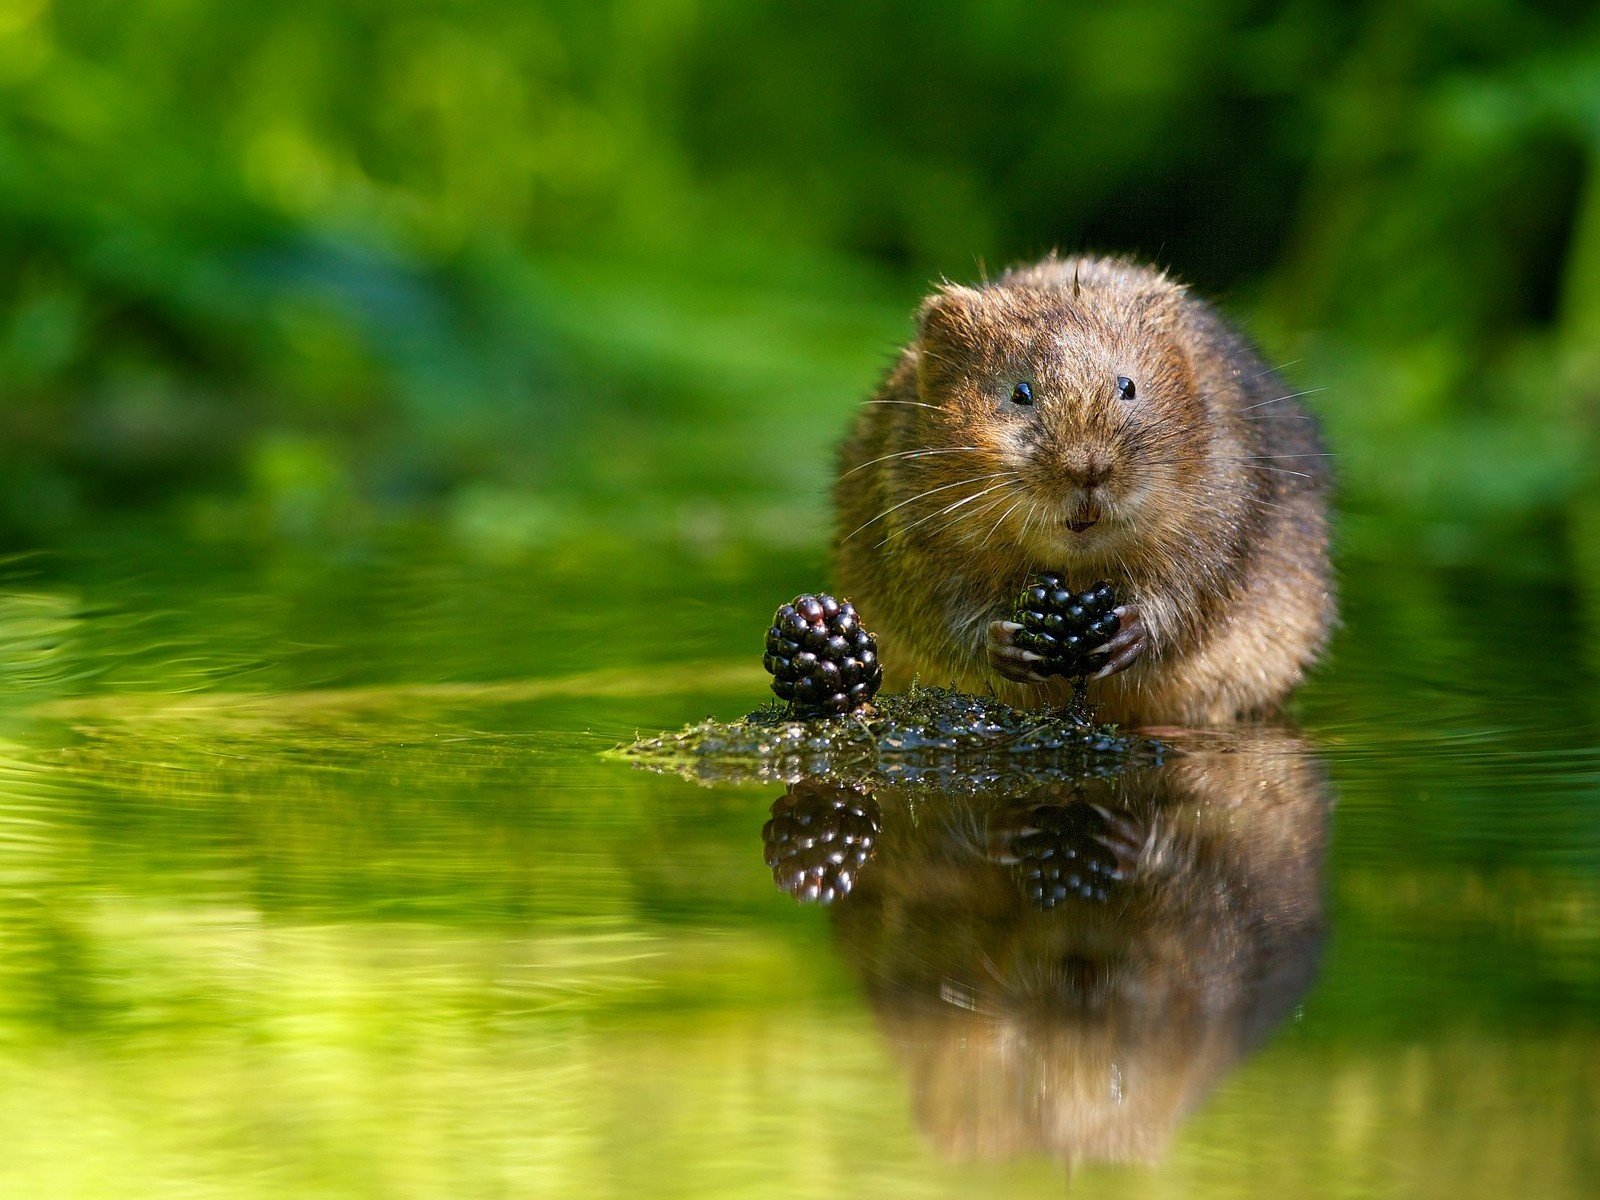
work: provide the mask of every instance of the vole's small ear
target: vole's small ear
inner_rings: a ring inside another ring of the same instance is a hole
[[[946,344],[962,344],[972,342],[976,329],[978,308],[981,298],[977,290],[959,285],[946,283],[927,298],[920,307],[917,318],[919,339],[940,341]]]

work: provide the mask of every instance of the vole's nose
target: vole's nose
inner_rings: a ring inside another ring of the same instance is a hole
[[[1098,452],[1089,451],[1070,457],[1063,465],[1065,474],[1070,482],[1086,491],[1090,491],[1105,482],[1110,476],[1112,467],[1109,457]]]

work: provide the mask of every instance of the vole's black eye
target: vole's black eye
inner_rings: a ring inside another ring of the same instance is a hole
[[[1032,405],[1034,400],[1032,387],[1027,381],[1016,383],[1011,394],[1011,402],[1017,405],[1024,406]]]
[[[1119,397],[1125,400],[1131,400],[1135,398],[1136,392],[1134,381],[1124,376],[1119,376],[1116,381]]]

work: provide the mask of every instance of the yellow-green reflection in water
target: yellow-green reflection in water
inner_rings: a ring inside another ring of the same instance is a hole
[[[990,789],[879,786],[877,850],[846,900],[803,906],[773,885],[760,833],[783,784],[700,785],[602,760],[596,751],[645,731],[753,707],[763,684],[752,653],[773,598],[810,570],[804,563],[704,563],[640,569],[640,590],[611,587],[606,564],[482,564],[423,543],[349,554],[103,553],[15,573],[0,612],[0,1194],[21,1197],[906,1197],[1060,1196],[1070,1160],[1074,1194],[1105,1196],[1592,1196],[1600,1185],[1600,898],[1594,717],[1572,644],[1528,645],[1521,615],[1537,610],[1559,631],[1563,595],[1545,580],[1437,572],[1408,587],[1385,564],[1350,565],[1348,624],[1332,666],[1307,694],[1300,729],[1197,741],[1162,766],[1033,795],[1025,771]],[[1020,886],[1014,839],[1044,801],[1122,812],[1121,880],[1105,901],[1038,909]],[[669,614],[678,636],[645,638]]]

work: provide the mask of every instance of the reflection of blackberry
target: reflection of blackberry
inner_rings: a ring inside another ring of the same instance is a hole
[[[1024,886],[1030,899],[1041,909],[1049,910],[1072,895],[1087,901],[1106,902],[1112,887],[1126,876],[1115,853],[1105,841],[1112,832],[1109,821],[1095,808],[1087,803],[1076,802],[1063,805],[1038,805],[1030,815],[1031,830],[1016,836],[1010,847],[1019,862]]]
[[[1090,652],[1108,641],[1118,630],[1121,622],[1113,610],[1118,605],[1112,585],[1102,580],[1080,594],[1067,589],[1061,577],[1051,572],[1038,575],[1019,597],[1015,619],[1024,628],[1015,635],[1015,645],[1045,659],[1033,667],[1040,675],[1058,675],[1077,678],[1093,674],[1106,664],[1107,654]]]
[[[772,691],[790,704],[791,715],[802,718],[838,715],[861,708],[875,695],[882,681],[882,668],[878,661],[875,636],[864,629],[855,610],[848,600],[842,602],[827,594],[803,594],[778,609],[766,636],[764,666],[773,676]]]
[[[776,886],[803,902],[829,903],[848,894],[861,870],[871,858],[879,828],[879,808],[873,796],[861,789],[806,779],[796,783],[772,805],[771,818],[762,829],[766,864],[771,868]]]

